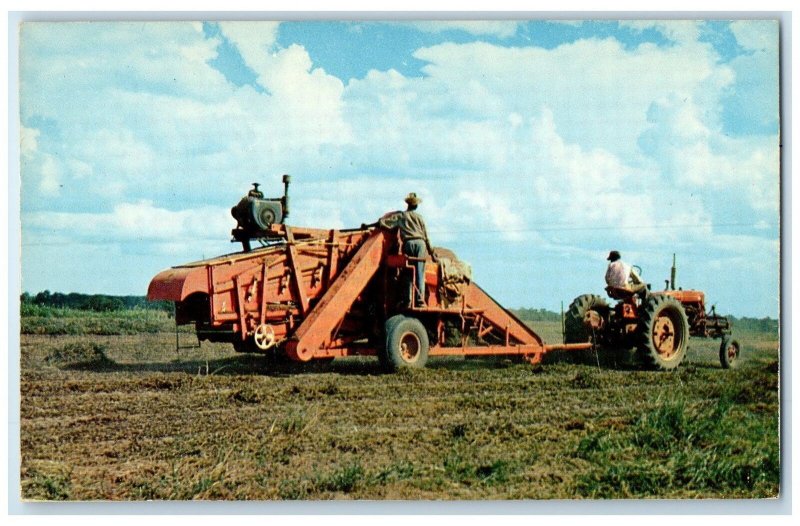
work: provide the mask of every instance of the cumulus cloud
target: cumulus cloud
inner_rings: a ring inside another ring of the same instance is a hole
[[[266,194],[280,195],[279,174],[294,174],[292,224],[350,228],[402,207],[402,196],[413,190],[424,197],[423,211],[436,243],[456,243],[485,231],[505,249],[520,250],[532,237],[546,253],[589,258],[608,250],[608,244],[634,246],[638,258],[661,253],[665,242],[684,248],[707,241],[735,210],[738,220],[766,225],[754,238],[773,236],[778,197],[777,98],[777,37],[771,24],[731,23],[731,29],[746,53],[724,63],[710,43],[700,41],[697,21],[622,22],[636,31],[654,27],[672,41],[667,45],[624,45],[612,36],[581,38],[550,48],[495,45],[486,42],[446,43],[415,49],[412,57],[424,63],[420,75],[374,70],[345,84],[314,61],[302,43],[278,46],[278,23],[220,23],[218,36],[208,37],[198,24],[25,24],[21,41],[23,229],[96,242],[114,236],[176,254],[227,239],[232,223],[228,210],[255,180],[263,183]],[[468,22],[426,22],[417,29],[447,36],[450,29],[504,38],[517,34],[517,22]],[[224,43],[236,49],[262,89],[233,84],[211,65]],[[736,122],[761,122],[760,128],[741,126],[731,135],[730,107],[747,109]]]
[[[640,143],[644,151],[654,158],[669,182],[691,188],[709,188],[720,191],[737,188],[751,208],[777,214],[779,206],[777,176],[779,169],[778,149],[775,140],[748,141],[728,138],[718,130],[711,130],[700,118],[700,109],[691,100],[672,97],[654,102],[648,115],[651,125],[641,136]]]
[[[704,22],[693,20],[629,20],[620,22],[620,27],[627,27],[640,32],[646,29],[654,29],[658,31],[667,38],[678,44],[690,44],[696,42],[700,34],[700,25]]]
[[[264,72],[270,70],[270,58],[275,50],[274,47],[276,42],[279,22],[219,22],[220,29],[230,41],[234,43],[245,61],[251,68],[258,72]]]
[[[32,128],[28,128],[24,126],[20,126],[20,153],[24,158],[29,159],[33,157],[38,148],[37,140],[40,134],[39,130]]]
[[[23,219],[27,227],[37,232],[59,235],[67,234],[85,240],[107,240],[156,241],[179,240],[189,238],[195,240],[212,240],[221,238],[235,226],[235,221],[231,218],[229,209],[217,207],[207,207],[174,211],[154,206],[152,202],[141,201],[133,203],[122,202],[114,206],[113,212],[103,213],[36,212],[24,215]]]
[[[520,22],[514,21],[421,21],[412,23],[412,25],[421,31],[433,33],[440,33],[446,31],[463,31],[472,35],[485,36],[495,36],[501,38],[507,38],[513,36],[517,33]]]
[[[730,23],[730,28],[736,38],[737,42],[744,48],[751,51],[772,52],[776,49],[776,40],[778,33],[778,24],[777,20],[752,20],[748,21],[734,21]]]
[[[344,86],[338,78],[328,74],[321,68],[315,68],[307,51],[301,45],[292,45],[284,49],[279,49],[275,45],[278,24],[255,22],[224,22],[219,24],[222,33],[236,46],[245,62],[257,75],[257,82],[269,92],[272,104],[280,111],[284,126],[297,130],[297,134],[305,133],[327,143],[340,143],[349,141],[349,131],[342,121],[341,110],[341,96]]]
[[[62,175],[58,164],[52,156],[45,156],[41,166],[39,188],[43,195],[48,197],[57,196],[62,185],[60,183]]]

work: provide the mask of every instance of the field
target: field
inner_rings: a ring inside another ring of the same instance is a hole
[[[764,498],[778,496],[780,463],[777,333],[736,332],[746,351],[738,369],[721,370],[717,356],[718,341],[691,340],[689,356],[678,372],[647,372],[603,356],[600,364],[550,363],[534,367],[505,360],[432,359],[427,370],[382,374],[375,359],[340,359],[319,368],[301,369],[270,365],[260,356],[236,355],[228,345],[203,343],[200,349],[175,351],[175,338],[163,313],[143,331],[122,330],[116,335],[47,334],[41,319],[24,319],[21,337],[21,402],[22,498],[32,500],[269,499],[522,499],[639,498]],[[534,323],[547,342],[560,340],[558,323]]]

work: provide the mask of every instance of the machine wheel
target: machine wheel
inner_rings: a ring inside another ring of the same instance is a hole
[[[265,351],[271,348],[277,342],[273,326],[266,324],[260,324],[254,332],[253,339],[255,344],[260,350]]]
[[[663,295],[654,295],[649,298],[644,306],[640,321],[639,338],[639,350],[645,362],[652,367],[663,370],[675,369],[684,359],[688,345],[689,331],[688,321],[684,308],[678,301],[671,297]]]
[[[741,349],[741,347],[738,341],[730,336],[724,336],[722,339],[719,352],[720,361],[722,368],[727,369],[737,367]]]
[[[403,316],[400,320],[394,320],[398,317],[389,318],[386,324],[386,342],[381,354],[381,363],[391,371],[403,368],[423,368],[427,362],[429,347],[429,341],[427,331],[418,319]]]
[[[394,329],[394,325],[407,318],[401,314],[396,314],[385,321],[384,325],[383,340],[379,345],[378,354],[379,361],[382,367],[386,370],[393,370],[388,358],[388,355],[385,351],[386,344],[388,341],[388,336]]]
[[[609,311],[609,307],[606,301],[600,296],[591,294],[585,294],[574,299],[569,308],[565,316],[565,335],[566,343],[580,343],[590,341],[592,334],[583,321],[587,315],[592,316],[599,316],[600,320],[605,321]]]

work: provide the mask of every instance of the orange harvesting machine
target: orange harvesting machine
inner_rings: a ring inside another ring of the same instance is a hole
[[[238,223],[231,236],[244,247],[241,252],[172,267],[154,276],[148,288],[148,299],[175,301],[177,325],[194,324],[198,340],[230,342],[237,351],[261,353],[303,362],[349,356],[376,356],[387,369],[423,367],[429,356],[461,355],[466,356],[506,355],[537,363],[550,350],[590,350],[592,342],[547,345],[536,332],[499,304],[471,279],[471,269],[447,249],[435,249],[437,262],[425,261],[425,304],[414,305],[410,289],[416,286],[413,260],[403,254],[397,233],[374,225],[342,230],[292,227],[287,225],[289,176],[284,176],[285,194],[281,198],[265,200],[257,185],[231,210]],[[251,240],[257,240],[263,246],[251,248]]]

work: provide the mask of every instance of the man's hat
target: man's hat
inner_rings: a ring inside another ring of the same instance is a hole
[[[615,261],[621,259],[621,256],[619,252],[615,250],[614,250],[609,253],[607,260],[611,261]]]
[[[411,192],[413,193],[409,193],[405,200],[406,203],[412,205],[417,205],[421,203],[422,201],[421,199],[417,197],[416,193]]]

